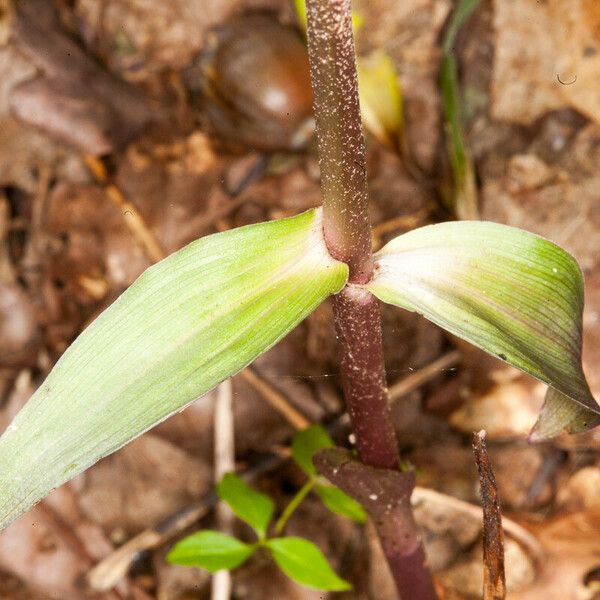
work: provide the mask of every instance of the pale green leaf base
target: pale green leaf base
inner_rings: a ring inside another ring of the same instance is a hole
[[[292,218],[240,228],[199,239],[149,269],[81,334],[54,367],[52,372],[0,438],[0,530],[53,489],[188,404],[249,363],[283,337],[330,295],[340,290],[347,280],[347,266],[330,258],[323,240],[320,210],[312,210]]]
[[[442,223],[421,228],[395,238],[376,254],[376,274],[366,287],[381,300],[421,314],[439,326],[550,385],[554,392],[550,392],[531,439],[543,439],[563,432],[578,433],[600,424],[600,409],[591,394],[581,367],[583,288],[582,274],[575,260],[566,252],[551,242],[528,232],[495,223],[471,221]]]

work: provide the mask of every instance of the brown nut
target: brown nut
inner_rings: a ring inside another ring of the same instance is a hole
[[[307,50],[298,32],[265,15],[256,14],[236,18],[215,30],[201,66],[201,90],[203,98],[203,112],[210,130],[226,141],[261,151],[297,150],[306,145],[314,129],[312,114],[312,97]]]

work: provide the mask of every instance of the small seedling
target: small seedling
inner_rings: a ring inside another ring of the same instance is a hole
[[[222,569],[232,569],[241,565],[262,547],[267,551],[286,575],[296,582],[315,589],[334,591],[350,589],[350,584],[337,576],[319,549],[307,540],[296,537],[282,536],[287,522],[306,496],[314,489],[329,510],[363,524],[368,517],[360,504],[319,476],[312,462],[312,457],[317,450],[334,446],[333,441],[325,429],[320,426],[312,426],[296,434],[292,442],[292,455],[296,463],[309,478],[289,503],[273,526],[274,536],[267,535],[275,510],[274,502],[266,495],[255,490],[234,474],[226,474],[217,486],[217,492],[220,498],[227,503],[236,516],[249,525],[254,531],[258,541],[250,544],[217,531],[203,530],[195,533],[178,542],[168,554],[167,560],[174,564],[197,567],[213,572]]]
[[[293,217],[240,228],[198,239],[148,270],[77,338],[0,438],[0,529],[4,527],[55,488],[181,409],[244,367],[274,345],[327,298],[332,295],[343,387],[360,460],[352,460],[344,470],[371,503],[361,502],[373,520],[398,587],[411,600],[432,600],[437,597],[407,500],[414,484],[414,474],[399,472],[401,461],[389,410],[381,338],[378,300],[419,313],[446,330],[548,384],[549,392],[530,439],[536,440],[588,430],[600,423],[600,408],[592,397],[581,367],[583,276],[574,258],[551,242],[527,232],[495,223],[469,221],[431,225],[396,237],[374,255],[371,248],[365,156],[360,117],[349,0],[307,0],[307,31],[324,206]],[[344,589],[348,585],[331,572],[321,553],[305,540],[265,536],[274,508],[268,497],[249,504],[247,489],[236,500],[226,491],[233,479],[219,489],[240,516],[254,526],[258,539],[253,546],[214,532],[197,534],[214,549],[205,568],[234,567],[263,545],[291,578],[330,589]],[[339,497],[316,479],[306,451],[295,450],[323,501],[340,509]],[[369,493],[368,485],[379,484],[383,493]],[[377,503],[386,495],[390,508]],[[346,492],[357,486],[340,484]],[[345,460],[338,451],[333,458]]]

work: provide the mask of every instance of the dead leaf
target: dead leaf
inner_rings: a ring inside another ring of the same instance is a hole
[[[495,118],[528,124],[550,110],[568,106],[575,108],[596,122],[600,124],[600,96],[597,91],[597,83],[600,77],[600,12],[596,0],[548,0],[544,2],[536,2],[529,0],[495,0],[494,5],[495,12],[494,21],[496,40],[492,87],[493,96],[492,113]]]
[[[107,531],[123,529],[130,533],[152,526],[176,510],[197,499],[211,484],[211,471],[208,462],[193,458],[185,452],[153,434],[146,434],[96,465],[77,480],[78,496],[83,513],[100,525]]]
[[[407,143],[418,164],[427,171],[432,168],[440,133],[440,104],[438,91],[438,74],[440,55],[437,39],[452,4],[446,0],[414,0],[410,2],[398,2],[394,0],[364,0],[354,3],[353,7],[365,21],[364,34],[359,31],[357,35],[359,53],[367,54],[374,49],[388,53],[398,70],[406,116],[406,127]]]
[[[509,594],[507,600],[578,600],[591,600],[595,597],[593,590],[585,586],[584,579],[589,571],[598,567],[600,560],[600,511],[592,511],[575,513],[535,527],[534,531],[547,553],[547,557],[541,566],[542,570],[534,585],[524,590]]]
[[[186,66],[203,46],[207,30],[224,19],[240,4],[240,0],[174,0],[158,3],[153,0],[111,0],[99,3],[94,0],[78,0],[75,10],[81,25],[83,36],[89,46],[106,61],[112,70],[138,80],[155,74],[167,68],[176,69]]]

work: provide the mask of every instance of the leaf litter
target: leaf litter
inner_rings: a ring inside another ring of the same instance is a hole
[[[288,23],[294,14],[286,2],[276,0],[156,4],[142,0],[114,0],[102,4],[84,1],[60,3],[52,34],[74,39],[84,61],[92,59],[103,74],[162,109],[155,129],[135,131],[132,140],[111,137],[107,165],[111,179],[101,182],[89,172],[84,154],[98,152],[98,135],[66,142],[59,128],[41,130],[14,105],[30,81],[48,76],[48,69],[2,32],[8,28],[0,5],[0,197],[7,211],[0,228],[0,343],[11,352],[0,352],[0,427],[5,427],[81,328],[117,295],[151,262],[107,190],[113,184],[135,208],[147,229],[168,252],[209,232],[298,212],[318,203],[318,167],[310,154],[271,162],[267,172],[232,200],[220,184],[240,160],[206,139],[196,107],[182,85],[182,73],[201,52],[210,28],[246,8],[273,10]],[[384,308],[390,384],[439,357],[456,346],[464,357],[457,371],[442,371],[394,404],[394,414],[406,456],[418,466],[417,484],[449,494],[420,504],[417,512],[429,553],[450,598],[477,598],[482,585],[479,520],[452,503],[454,498],[477,505],[476,473],[468,448],[470,432],[485,427],[505,515],[527,529],[546,559],[542,564],[522,538],[506,540],[507,598],[517,600],[592,597],[599,552],[597,483],[600,461],[598,433],[561,439],[544,450],[525,448],[522,441],[543,396],[538,384],[446,336],[415,315]],[[599,396],[597,323],[600,312],[600,217],[597,208],[600,111],[596,90],[600,65],[600,14],[593,0],[498,0],[483,3],[458,35],[456,49],[466,117],[465,132],[473,154],[483,218],[529,229],[565,246],[583,265],[587,286],[584,319],[584,367],[595,395]],[[137,533],[180,510],[210,489],[212,417],[211,400],[204,399],[61,489],[0,537],[0,593],[9,598],[83,598],[82,575]],[[382,1],[355,3],[367,25],[359,34],[360,51],[383,50],[391,56],[403,90],[408,145],[419,174],[391,151],[369,138],[368,168],[371,180],[372,220],[389,239],[399,216],[420,225],[447,218],[436,198],[437,168],[441,160],[440,40],[452,3],[445,0],[410,0],[404,3]],[[260,374],[311,420],[332,419],[340,410],[340,388],[325,306],[257,364]],[[311,537],[364,598],[394,598],[388,574],[370,534],[329,513],[309,499],[290,523],[290,533]],[[292,428],[244,378],[234,378],[236,460],[250,464],[257,456],[287,445]],[[208,581],[164,565],[164,547],[140,555],[111,597],[199,598]],[[306,599],[320,597],[279,577],[269,563],[259,562],[234,575],[235,594],[248,598]],[[259,481],[283,504],[302,483],[296,470],[286,466]],[[28,91],[48,115],[56,115],[57,87],[45,85]],[[98,133],[104,125],[92,113],[66,116]],[[80,86],[84,102],[97,102],[92,91]]]

